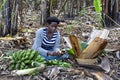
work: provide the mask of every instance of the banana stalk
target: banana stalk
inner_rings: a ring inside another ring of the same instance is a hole
[[[37,72],[42,72],[45,68],[46,67],[45,64],[42,64],[38,67],[28,69],[20,70],[14,70],[10,73],[14,76],[26,75],[31,74]]]

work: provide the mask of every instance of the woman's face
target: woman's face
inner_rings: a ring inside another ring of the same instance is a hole
[[[49,31],[53,33],[56,31],[58,24],[56,22],[52,22],[48,27]]]

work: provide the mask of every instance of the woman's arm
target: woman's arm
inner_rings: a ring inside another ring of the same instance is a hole
[[[36,32],[36,36],[33,44],[32,49],[37,50],[41,55],[46,56],[47,56],[47,52],[49,52],[41,47],[42,43],[43,35],[43,28],[42,28],[40,29]]]
[[[59,32],[58,32],[55,45],[53,50],[56,52],[60,50],[59,48],[60,44],[60,36]]]

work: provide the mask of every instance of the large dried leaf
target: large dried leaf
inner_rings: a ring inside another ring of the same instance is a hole
[[[88,40],[88,44],[89,44],[93,41],[95,37],[100,36],[100,35],[102,32],[102,30],[98,30],[94,28],[93,29],[91,33],[90,38]]]
[[[23,38],[21,37],[14,37],[16,38],[10,37],[1,37],[0,40],[7,41],[19,39]]]
[[[67,37],[63,37],[63,38],[67,44],[67,47],[72,48],[72,46],[70,42],[70,39]]]
[[[98,61],[96,60],[98,59],[82,59],[76,58],[77,62],[80,64],[93,64]]]
[[[93,64],[78,64],[79,67],[81,67],[92,70],[97,71],[105,72],[105,70],[101,67],[97,65]]]
[[[48,76],[49,79],[54,79],[60,72],[58,68],[57,67],[53,68],[53,69],[49,71]]]
[[[74,35],[69,35],[70,42],[75,53],[75,56],[77,57],[81,54],[82,50],[81,52],[80,42],[78,38]]]
[[[95,72],[91,74],[94,75],[95,79],[96,80],[113,80],[113,79],[104,73],[100,72]]]
[[[101,51],[106,47],[107,43],[107,41],[101,38],[97,37],[88,45],[88,47],[81,53],[83,54],[80,54],[79,58],[88,59],[92,59],[98,56]]]
[[[118,51],[116,52],[116,56],[120,61],[120,51]]]
[[[100,65],[99,66],[104,69],[107,73],[110,71],[110,66],[109,59],[107,57],[103,57],[105,58],[102,58],[102,61]]]
[[[31,29],[29,29],[27,28],[23,27],[19,30],[22,32],[31,32],[29,33],[35,32]]]

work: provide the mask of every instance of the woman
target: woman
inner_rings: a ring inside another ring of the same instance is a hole
[[[59,55],[59,49],[60,39],[60,35],[58,31],[57,30],[58,25],[60,22],[60,20],[56,17],[50,17],[47,19],[47,23],[50,24],[48,26],[44,28],[40,28],[36,33],[36,37],[33,45],[32,48],[33,49],[38,51],[42,57],[43,57],[47,60],[61,59],[66,57],[67,59],[67,55]]]

